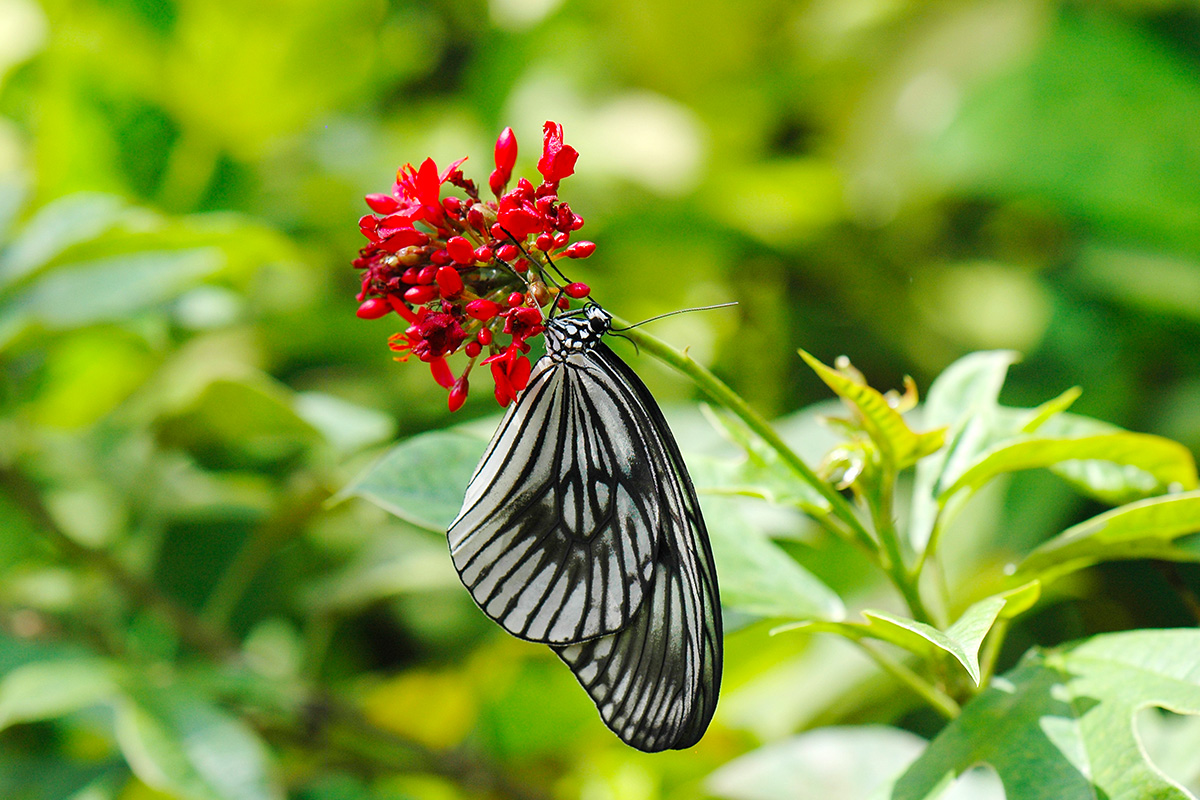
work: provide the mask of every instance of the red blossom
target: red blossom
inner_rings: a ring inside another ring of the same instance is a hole
[[[563,142],[562,126],[547,121],[539,170],[544,180],[537,186],[522,177],[508,192],[517,155],[517,141],[511,129],[505,129],[497,139],[494,152],[495,168],[488,181],[495,200],[481,198],[475,184],[461,173],[462,158],[440,171],[432,159],[399,168],[390,194],[374,193],[364,197],[371,212],[358,221],[367,243],[352,264],[362,271],[357,314],[366,319],[385,318],[394,310],[408,326],[388,340],[399,361],[414,355],[428,364],[435,381],[449,391],[448,406],[453,411],[463,406],[469,390],[468,376],[480,358],[489,366],[496,384],[496,399],[503,405],[513,401],[528,383],[530,340],[544,331],[543,307],[569,308],[571,300],[588,295],[582,284],[570,284],[556,295],[550,270],[553,256],[584,257],[595,249],[591,242],[570,243],[571,234],[583,226],[583,219],[559,198],[559,182],[573,173],[578,153]],[[448,358],[461,351],[469,361],[457,378]]]
[[[578,152],[572,147],[563,143],[563,126],[548,120],[544,126],[544,135],[543,154],[536,167],[547,183],[556,184],[563,179],[573,174]]]

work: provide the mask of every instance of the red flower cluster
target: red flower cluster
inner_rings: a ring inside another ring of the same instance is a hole
[[[399,170],[390,194],[368,194],[365,199],[372,212],[359,219],[359,228],[369,241],[352,264],[363,271],[357,316],[373,320],[395,312],[409,324],[406,330],[389,338],[390,347],[405,361],[411,354],[429,364],[435,381],[449,390],[449,407],[453,411],[461,407],[469,390],[468,376],[485,349],[500,406],[506,406],[525,388],[530,372],[528,340],[544,331],[542,308],[553,302],[566,309],[570,299],[586,297],[589,287],[575,282],[560,289],[545,277],[554,255],[585,259],[596,249],[593,242],[569,240],[585,221],[557,198],[560,181],[573,174],[578,153],[563,141],[563,126],[545,122],[543,151],[537,167],[544,181],[536,187],[523,177],[507,192],[517,154],[517,141],[510,127],[503,130],[496,143],[489,187],[496,200],[481,200],[477,187],[459,169],[465,158],[440,171],[431,158],[415,168],[409,163]],[[469,361],[457,378],[445,357],[462,350]],[[464,194],[441,197],[446,183]]]

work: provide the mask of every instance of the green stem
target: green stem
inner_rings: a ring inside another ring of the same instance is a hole
[[[890,656],[861,640],[852,640],[873,660],[883,669],[923,699],[936,711],[948,720],[956,719],[961,712],[961,708],[955,700],[920,676],[902,662]]]
[[[215,658],[225,658],[236,653],[236,645],[221,628],[210,625],[161,591],[158,587],[129,571],[108,553],[87,547],[74,540],[61,530],[43,503],[39,488],[15,469],[0,469],[0,486],[7,490],[8,495],[31,519],[55,547],[66,556],[103,574],[127,596],[133,605],[150,608],[167,620],[183,642]]]
[[[1009,628],[1011,620],[1007,618],[1002,618],[997,620],[985,640],[980,657],[980,687],[986,687],[990,682],[995,668],[996,662]]]
[[[882,545],[886,556],[883,566],[890,580],[902,595],[914,619],[929,624],[936,624],[924,603],[919,590],[919,573],[910,573],[907,568],[900,536],[894,521],[893,502],[895,487],[895,473],[885,464],[882,469],[876,501],[867,503],[872,515],[872,521],[878,538]]]
[[[820,479],[812,470],[782,439],[770,424],[729,387],[712,373],[687,355],[659,339],[639,329],[622,332],[639,347],[690,378],[712,399],[738,417],[771,448],[778,454],[783,462],[796,476],[819,492],[828,502],[833,513],[848,530],[842,533],[869,554],[877,555],[877,545],[848,502],[826,482]],[[613,321],[617,327],[628,327],[629,323],[614,316]]]
[[[309,518],[318,511],[329,496],[328,490],[321,486],[310,486],[296,493],[290,493],[280,504],[281,510],[256,527],[246,539],[228,568],[222,573],[205,603],[202,617],[215,627],[224,627],[252,582],[279,547],[298,533]]]

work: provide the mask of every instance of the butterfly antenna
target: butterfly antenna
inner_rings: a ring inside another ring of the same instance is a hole
[[[712,305],[676,310],[668,312],[646,319],[623,328],[611,328],[609,332],[617,333],[635,328],[645,324],[671,316],[686,313],[724,308],[738,305],[737,301]]]

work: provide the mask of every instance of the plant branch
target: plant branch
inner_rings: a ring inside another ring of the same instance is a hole
[[[185,643],[217,659],[229,657],[236,652],[236,645],[221,629],[213,627],[165,594],[154,584],[129,571],[108,553],[84,546],[63,532],[45,506],[38,487],[15,469],[3,466],[0,470],[0,485],[16,505],[21,508],[48,540],[64,555],[101,573],[115,584],[136,604],[150,608],[165,618]]]
[[[890,656],[866,642],[858,639],[851,639],[879,666],[923,699],[936,711],[948,720],[956,719],[961,712],[961,707],[953,698],[927,681],[899,660]]]
[[[320,509],[330,493],[324,486],[310,484],[296,491],[288,493],[279,504],[279,510],[254,529],[243,543],[230,565],[219,577],[204,606],[202,617],[215,628],[224,627],[247,589],[278,548],[300,532],[305,522]]]
[[[704,367],[679,350],[640,329],[635,328],[622,333],[639,347],[690,378],[712,399],[738,417],[771,448],[778,454],[783,462],[797,477],[820,493],[829,504],[833,513],[845,526],[845,531],[835,525],[832,529],[849,537],[851,541],[876,558],[877,546],[847,500],[813,472],[811,468],[786,444],[770,424],[727,385]],[[629,323],[614,316],[613,321],[619,326],[628,327]]]

